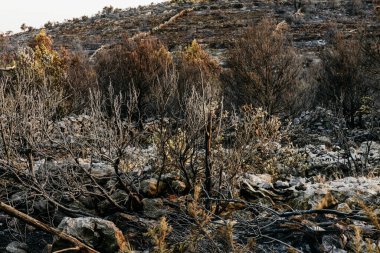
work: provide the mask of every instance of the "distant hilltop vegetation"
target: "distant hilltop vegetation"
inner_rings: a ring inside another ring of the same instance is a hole
[[[363,27],[380,37],[377,7],[376,1],[344,0],[321,1],[317,0],[276,0],[272,1],[260,0],[240,0],[236,1],[218,0],[208,1],[173,1],[126,9],[116,9],[112,7],[106,7],[99,13],[91,17],[83,16],[61,23],[46,22],[45,26],[46,32],[53,38],[55,46],[64,46],[76,50],[84,50],[91,54],[103,45],[114,44],[120,42],[126,37],[131,37],[141,33],[150,33],[163,41],[171,51],[178,50],[188,45],[195,38],[208,51],[215,56],[223,55],[224,50],[230,46],[234,38],[238,37],[246,27],[255,24],[264,17],[273,17],[279,22],[285,21],[289,27],[289,31],[294,41],[296,46],[308,51],[310,48],[314,51],[323,46],[330,29],[337,28],[349,36],[361,27]],[[24,31],[11,37],[20,44],[28,43],[39,31],[24,24]]]

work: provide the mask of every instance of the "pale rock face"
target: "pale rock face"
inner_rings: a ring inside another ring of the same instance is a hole
[[[283,181],[276,181],[274,185],[276,188],[289,188],[290,184],[289,186],[289,182]]]
[[[336,209],[339,211],[347,213],[351,213],[352,211],[348,204],[346,203],[342,203],[338,204],[338,205]]]
[[[298,177],[290,179],[289,184],[291,186],[295,186],[297,187],[305,184],[306,183],[306,179],[305,178]]]
[[[151,197],[155,196],[165,190],[166,186],[165,182],[161,181],[160,182],[157,189],[158,180],[154,178],[149,178],[151,179],[143,180],[141,183],[140,188],[140,192],[146,196]]]
[[[127,242],[122,233],[112,222],[98,218],[89,217],[79,218],[73,218],[65,217],[61,222],[58,228],[63,232],[73,236],[79,239],[86,244],[94,249],[104,253],[125,252],[127,249]],[[67,248],[72,247],[72,245],[58,238],[54,238],[53,247],[53,252],[58,250]]]
[[[350,177],[340,179],[331,181],[324,183],[317,183],[313,184],[309,183],[305,184],[306,190],[300,193],[299,197],[296,198],[296,202],[305,207],[311,207],[316,206],[328,193],[335,199],[337,203],[343,203],[337,208],[348,210],[359,200],[360,200],[369,205],[379,205],[380,189],[380,178],[370,178],[360,177],[358,178]]]
[[[268,188],[272,187],[273,188],[272,182],[273,180],[272,176],[268,174],[252,174],[246,173],[246,174],[242,176],[239,180],[241,183],[245,183],[252,186],[256,186],[262,188]]]

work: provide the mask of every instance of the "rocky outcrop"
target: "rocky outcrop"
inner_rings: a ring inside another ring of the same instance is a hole
[[[380,178],[372,178],[360,177],[356,178],[352,177],[347,177],[340,179],[326,182],[314,183],[307,183],[304,185],[305,189],[304,191],[297,191],[297,196],[292,202],[296,205],[293,205],[295,208],[305,210],[309,209],[337,207],[338,204],[346,203],[350,208],[354,208],[360,200],[367,205],[379,206],[380,202]]]

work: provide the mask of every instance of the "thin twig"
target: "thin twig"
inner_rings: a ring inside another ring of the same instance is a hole
[[[71,247],[73,248],[68,248],[52,252],[53,253],[59,253],[71,251],[78,251],[81,249],[78,247]]]
[[[370,219],[369,218],[364,216],[354,215],[342,212],[336,210],[326,209],[318,209],[314,210],[303,210],[291,212],[280,213],[279,216],[282,217],[289,217],[298,215],[315,214],[333,214],[338,216],[339,217],[349,218],[362,221],[370,221]]]
[[[288,247],[296,251],[297,252],[302,253],[304,252],[292,246],[291,245],[284,242],[275,238],[265,235],[261,235],[261,237],[262,237],[275,241]]]

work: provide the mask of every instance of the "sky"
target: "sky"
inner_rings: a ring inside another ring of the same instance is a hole
[[[28,26],[32,26],[36,28],[40,28],[48,21],[56,22],[55,21],[61,22],[66,19],[70,19],[74,17],[80,17],[84,15],[91,16],[102,10],[103,7],[112,5],[113,7],[118,8],[136,7],[140,5],[148,5],[153,2],[163,2],[163,0],[32,0],[0,0],[0,32],[14,31],[14,33],[22,31],[20,29],[21,24],[24,23]]]

